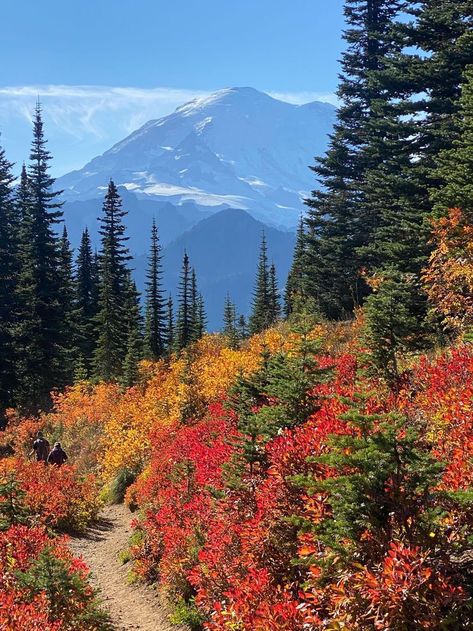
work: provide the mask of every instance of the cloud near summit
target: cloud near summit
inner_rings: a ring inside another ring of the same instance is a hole
[[[22,116],[29,122],[36,99],[39,97],[43,105],[45,117],[64,132],[76,137],[93,135],[99,138],[109,137],[108,128],[111,123],[121,134],[130,133],[150,118],[158,118],[170,112],[184,102],[199,96],[207,95],[206,91],[194,91],[182,89],[160,88],[146,89],[122,87],[93,86],[43,85],[33,86],[0,87],[0,123],[6,122],[13,117]]]
[[[80,85],[30,85],[0,87],[0,129],[2,141],[15,162],[20,162],[27,157],[33,111],[38,97],[42,102],[47,136],[56,159],[56,174],[81,166],[94,155],[102,152],[149,120],[159,118],[172,112],[179,106],[195,98],[209,95],[213,91],[170,88],[164,87],[146,88]],[[268,91],[273,97],[296,104],[300,104],[315,100],[333,101],[333,95],[305,92],[295,93]]]

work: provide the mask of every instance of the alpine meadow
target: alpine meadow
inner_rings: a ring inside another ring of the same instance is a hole
[[[0,631],[466,631],[473,626],[473,0],[340,0],[230,5],[204,0],[194,6],[137,0],[137,6],[52,1],[47,17],[32,0],[24,13],[8,0],[0,12],[18,31],[0,43],[9,85],[0,86],[0,615]],[[265,91],[247,87],[215,89],[222,76],[265,83]],[[21,140],[25,125],[30,136],[29,155]]]

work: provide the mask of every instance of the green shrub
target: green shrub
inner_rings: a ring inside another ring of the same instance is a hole
[[[120,470],[112,482],[109,489],[108,496],[109,501],[114,504],[118,504],[123,503],[126,491],[131,484],[133,484],[138,474],[125,468]]]
[[[185,624],[193,631],[199,631],[205,621],[204,616],[199,611],[195,603],[193,598],[187,602],[181,598],[174,606],[174,611],[170,616],[170,620],[172,624]]]

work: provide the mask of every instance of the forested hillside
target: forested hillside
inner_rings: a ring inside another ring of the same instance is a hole
[[[219,333],[207,333],[205,306],[192,260],[183,250],[178,304],[162,291],[163,260],[157,223],[151,223],[144,301],[137,291],[124,221],[126,210],[114,181],[109,182],[99,222],[101,243],[95,254],[87,230],[75,257],[61,223],[60,193],[51,178],[40,104],[36,108],[30,162],[16,183],[9,160],[0,149],[0,401],[3,425],[0,440],[0,628],[9,631],[107,630],[117,627],[91,585],[88,567],[71,553],[64,533],[79,535],[95,523],[104,503],[124,503],[135,516],[129,548],[120,554],[132,583],[148,583],[172,607],[171,622],[193,629],[251,631],[473,629],[473,222],[473,5],[471,0],[345,0],[346,29],[337,121],[328,152],[313,164],[314,190],[301,219],[284,295],[280,297],[278,271],[269,256],[266,234],[261,235],[250,319],[240,315],[230,294],[222,306],[224,329]],[[70,459],[61,466],[32,461],[32,444],[39,432],[64,446]]]

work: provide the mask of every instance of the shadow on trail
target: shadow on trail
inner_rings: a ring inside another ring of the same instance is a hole
[[[86,540],[98,542],[106,539],[107,535],[115,527],[115,521],[104,517],[100,517],[90,526],[89,526],[85,533],[69,533],[70,538],[73,540]]]

